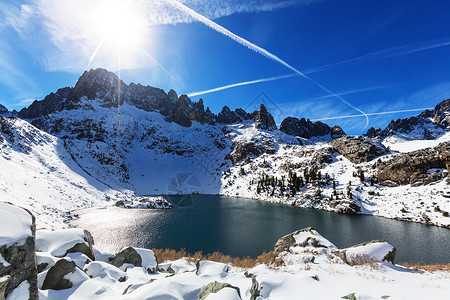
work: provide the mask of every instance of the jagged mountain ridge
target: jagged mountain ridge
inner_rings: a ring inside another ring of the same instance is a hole
[[[384,130],[377,128],[370,128],[365,135],[372,138],[385,138],[394,135],[404,135],[402,136],[413,135],[413,139],[435,139],[447,131],[449,131],[450,125],[450,99],[446,99],[438,104],[436,106],[432,111],[426,110],[419,114],[420,115],[402,119],[392,120]]]
[[[78,109],[83,98],[90,100],[102,99],[101,106],[106,107],[120,107],[125,103],[148,112],[160,112],[168,122],[174,122],[185,127],[190,127],[193,121],[203,124],[228,124],[241,123],[252,119],[262,129],[273,130],[278,129],[272,117],[263,104],[260,110],[249,113],[245,112],[241,107],[232,111],[226,106],[216,115],[207,107],[205,111],[202,98],[197,102],[193,102],[185,95],[178,96],[174,90],[170,90],[167,94],[161,89],[149,86],[143,86],[139,84],[131,83],[127,85],[113,73],[103,69],[90,70],[84,72],[77,82],[74,88],[67,87],[60,89],[55,93],[51,93],[42,100],[36,100],[28,107],[21,110],[17,115],[22,119],[36,119],[47,116],[57,111]],[[333,131],[333,136],[337,137],[344,135],[343,129],[336,125],[332,128],[321,122],[313,122],[302,119],[300,123],[281,126],[281,131],[304,138],[326,135]],[[306,125],[309,129],[301,130]],[[38,125],[40,121],[34,121]]]
[[[445,193],[450,166],[447,131],[439,127],[442,133],[439,139],[430,141],[435,147],[440,142],[445,143],[434,152],[420,152],[415,154],[416,159],[411,161],[401,146],[408,148],[408,131],[399,134],[392,130],[388,138],[380,134],[374,138],[346,136],[342,129],[303,119],[287,118],[292,123],[278,130],[272,116],[262,104],[259,111],[248,113],[241,109],[232,110],[225,106],[217,116],[204,108],[202,101],[193,102],[185,95],[178,96],[172,89],[167,95],[163,90],[136,84],[125,85],[113,73],[99,69],[85,72],[74,87],[61,89],[19,112],[20,117],[25,118],[35,126],[54,138],[51,142],[37,138],[29,140],[9,137],[8,132],[23,130],[25,123],[9,122],[15,118],[2,118],[1,136],[2,154],[5,168],[20,166],[19,147],[26,147],[32,155],[40,144],[48,145],[60,173],[67,179],[73,172],[85,179],[85,183],[68,183],[72,188],[83,187],[84,192],[91,193],[100,185],[105,199],[116,199],[129,195],[193,193],[218,194],[267,200],[304,207],[310,207],[345,213],[364,213],[447,226],[450,221],[441,215],[450,210],[450,205]],[[432,112],[421,117],[425,123],[435,125],[430,118],[446,123],[446,101]],[[65,190],[59,186],[63,199],[73,199],[73,189]],[[0,181],[10,186],[2,192],[13,191],[8,175],[4,173]],[[431,195],[438,200],[420,204],[424,195]],[[70,173],[63,165],[75,164]],[[401,176],[409,176],[413,181],[401,180]],[[47,162],[38,172],[49,168]],[[427,148],[421,141],[418,149]],[[58,156],[62,153],[65,157],[61,162]],[[417,125],[412,129],[421,131],[421,127]],[[429,157],[425,153],[440,153]],[[395,172],[387,171],[393,165]],[[41,177],[30,173],[26,176]],[[42,164],[41,158],[35,163]],[[35,160],[27,160],[31,165]],[[29,168],[25,165],[18,168]]]

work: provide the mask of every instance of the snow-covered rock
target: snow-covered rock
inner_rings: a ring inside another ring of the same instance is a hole
[[[84,281],[88,280],[89,276],[87,275],[76,266],[75,262],[64,259],[59,259],[47,272],[46,270],[46,275],[42,285],[41,289],[45,290],[50,289],[55,290],[59,290],[68,289],[79,284]]]
[[[96,262],[89,263],[85,269],[84,270],[86,274],[92,278],[97,277],[103,278],[108,277],[118,281],[125,281],[127,276],[125,272],[114,266],[108,263],[103,262],[99,261],[94,261]]]
[[[88,231],[77,228],[69,228],[71,229],[55,230],[37,230],[36,237],[36,251],[41,252],[45,252],[56,257],[61,257],[65,256],[69,253],[80,252],[84,254],[94,261],[94,254],[92,249],[93,243],[92,237]]]
[[[396,248],[388,243],[384,241],[372,241],[370,242],[364,243],[340,250],[341,253],[345,253],[345,259],[350,263],[354,262],[361,259],[366,259],[375,261],[379,262],[383,261],[387,261],[393,263],[395,258]]]
[[[21,299],[37,299],[37,267],[35,251],[35,218],[30,212],[22,208],[16,206],[10,203],[0,202],[0,278],[3,278],[3,292],[6,297],[19,297],[16,295],[27,296]]]
[[[227,271],[228,272],[229,268],[230,267],[225,264],[221,263],[202,260],[200,260],[197,264],[197,269],[196,274],[200,276],[214,276],[214,275],[222,277],[226,276]]]
[[[132,208],[155,209],[169,209],[173,207],[172,204],[162,197],[151,197],[145,196],[147,197],[137,197],[129,199],[121,200],[117,201],[115,205],[119,207],[126,208]]]

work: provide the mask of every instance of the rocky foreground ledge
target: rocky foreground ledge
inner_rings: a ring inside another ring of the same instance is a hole
[[[432,273],[410,269],[394,264],[396,248],[384,241],[373,241],[340,250],[311,227],[299,230],[280,238],[274,246],[272,261],[247,269],[208,260],[193,261],[186,258],[160,263],[152,250],[128,247],[115,254],[102,252],[94,247],[94,242],[89,232],[75,228],[52,231],[48,230],[35,230],[35,218],[27,211],[10,204],[0,202],[0,299],[14,300],[19,299],[164,299],[301,299],[446,299],[450,290],[450,273],[442,271]]]

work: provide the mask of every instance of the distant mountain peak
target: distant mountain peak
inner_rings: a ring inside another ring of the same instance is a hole
[[[372,138],[377,137],[386,137],[398,134],[404,135],[414,135],[410,138],[419,139],[434,139],[446,131],[450,129],[450,99],[447,99],[435,105],[437,106],[432,110],[425,110],[417,116],[414,116],[402,119],[392,120],[384,130],[372,128],[369,129],[365,135]]]
[[[8,109],[4,106],[1,104],[0,105],[0,113],[7,113],[8,111]]]

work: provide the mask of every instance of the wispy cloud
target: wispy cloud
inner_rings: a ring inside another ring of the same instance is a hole
[[[351,63],[368,62],[378,60],[386,59],[395,57],[402,56],[433,49],[443,47],[450,46],[450,38],[446,38],[444,39],[434,40],[421,43],[417,43],[400,46],[386,49],[370,53],[360,56],[340,61],[335,63],[329,64],[322,66],[309,69],[304,71],[305,74],[309,74],[313,73],[327,70],[345,64]]]
[[[31,98],[30,99],[26,99],[20,100],[20,101],[13,104],[11,104],[8,106],[15,107],[24,107],[29,105],[37,99]]]
[[[7,86],[15,91],[19,95],[23,95],[30,92],[37,90],[37,86],[35,82],[21,69],[20,65],[21,64],[14,59],[15,55],[14,52],[9,45],[0,40],[0,83]]]

